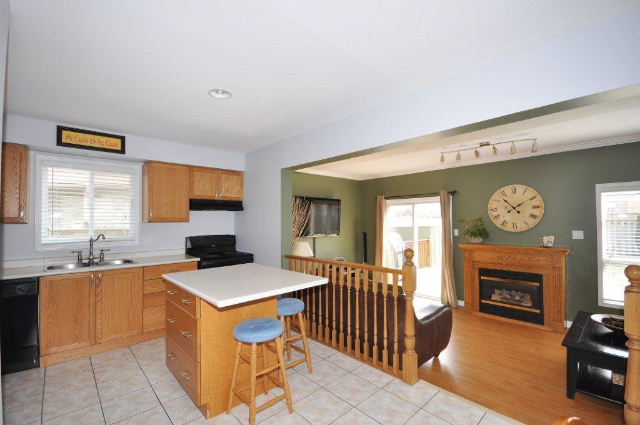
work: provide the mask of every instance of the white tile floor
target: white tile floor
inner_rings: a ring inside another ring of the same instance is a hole
[[[206,424],[221,425],[237,425],[248,422],[248,407],[241,405],[235,408],[232,415],[221,415],[207,422],[164,365],[165,358],[164,338],[40,369],[26,371],[2,377],[5,425],[50,424],[73,425],[113,424],[196,425]],[[285,403],[281,402],[258,414],[257,421],[265,425],[299,424],[304,425],[378,424],[401,425],[506,425],[517,423],[423,381],[411,386],[319,343],[312,342],[314,374],[309,374],[304,363],[290,371],[289,380],[294,399],[294,415],[289,415]]]

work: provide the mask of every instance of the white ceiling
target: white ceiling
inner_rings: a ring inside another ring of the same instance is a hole
[[[286,0],[274,2],[244,0],[210,1],[140,0],[118,1],[82,0],[11,0],[11,24],[7,89],[7,112],[125,133],[130,133],[238,151],[249,151],[310,130],[413,91],[432,85],[571,31],[601,22],[640,6],[638,0],[507,0],[387,1],[325,0],[321,2]],[[234,98],[224,101],[209,98],[207,90],[220,87],[231,91]]]
[[[399,147],[343,160],[318,165],[297,170],[306,173],[361,180],[384,177],[491,162],[502,161],[569,150],[575,150],[621,143],[640,141],[640,95],[578,108],[472,132],[448,137],[427,137],[415,139],[407,143],[401,143]],[[492,155],[490,147],[480,148],[481,158],[475,158],[472,151],[461,152],[462,160],[456,161],[456,150],[479,146],[480,142],[496,142],[525,139],[537,138],[538,152],[534,153],[530,152],[531,143],[517,143],[517,154],[510,154],[508,144],[500,146],[498,155]],[[440,163],[441,151],[455,151],[446,155],[444,164]]]

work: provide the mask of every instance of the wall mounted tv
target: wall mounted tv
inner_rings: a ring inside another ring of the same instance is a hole
[[[310,213],[310,217],[305,236],[309,237],[330,236],[340,235],[341,199],[298,197],[305,200],[309,203]]]

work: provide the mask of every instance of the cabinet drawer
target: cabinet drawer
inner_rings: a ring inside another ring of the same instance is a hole
[[[165,292],[159,292],[161,293],[144,294],[143,299],[143,308],[155,307],[156,306],[161,306],[165,304]]]
[[[194,360],[199,360],[199,353],[197,349],[198,331],[198,321],[173,303],[168,303],[166,310],[166,323],[167,332]]]
[[[148,266],[144,267],[144,280],[161,279],[163,274],[182,271],[197,270],[197,262],[193,261],[194,262],[177,263],[160,265],[152,266]]]
[[[145,308],[143,311],[143,332],[148,332],[154,330],[161,329],[165,328],[165,322],[166,324],[165,316],[165,305],[155,306],[156,307]]]
[[[144,294],[156,293],[165,291],[165,281],[162,279],[154,279],[152,280],[145,280],[144,283],[143,290]]]
[[[166,299],[168,302],[172,302],[187,312],[192,316],[197,318],[199,313],[198,306],[198,301],[197,297],[170,282],[166,282]]]
[[[194,403],[198,406],[202,404],[200,399],[200,364],[191,358],[171,336],[166,335],[166,353],[167,351],[166,365],[187,393]]]

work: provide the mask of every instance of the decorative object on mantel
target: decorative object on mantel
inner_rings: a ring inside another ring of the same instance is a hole
[[[488,203],[488,214],[492,222],[500,229],[511,232],[522,232],[530,229],[537,225],[541,220],[544,213],[544,202],[541,195],[534,189],[528,186],[520,184],[510,184],[499,189],[493,194]]]
[[[464,253],[464,262],[465,310],[488,317],[529,326],[540,327],[556,332],[565,332],[566,257],[571,251],[567,248],[547,248],[527,246],[490,245],[478,244],[458,244]],[[510,299],[527,299],[526,303],[515,304],[494,299],[495,289],[529,294],[533,305],[529,306],[527,297],[515,293]],[[495,277],[502,273],[517,274],[517,278]],[[537,320],[527,320],[537,315]],[[481,280],[481,276],[488,277]]]
[[[541,246],[545,248],[549,248],[553,247],[554,243],[554,239],[555,239],[553,235],[544,235],[539,238],[540,240],[540,246]]]
[[[591,314],[590,319],[600,324],[618,334],[624,334],[624,317],[622,316],[610,314]]]
[[[99,151],[112,153],[125,154],[125,136],[87,130],[62,126],[57,126],[57,146]]]
[[[485,225],[483,217],[471,217],[459,220],[464,225],[463,234],[469,243],[475,243],[479,244],[489,237],[489,233]]]
[[[532,154],[538,151],[537,138],[531,138],[527,139],[521,139],[498,142],[491,142],[487,141],[479,143],[477,147],[472,147],[448,151],[441,151],[440,163],[444,165],[447,155],[455,153],[455,161],[462,161],[462,152],[473,151],[473,158],[478,159],[482,157],[482,152],[485,148],[490,149],[492,155],[497,156],[499,152],[498,147],[506,144],[510,145],[509,150],[509,154],[515,154],[517,151],[516,144],[531,143],[529,150]]]
[[[305,233],[309,223],[311,211],[310,208],[310,203],[302,197],[296,197],[293,198],[292,205],[292,247],[295,251],[297,243],[301,240]]]

